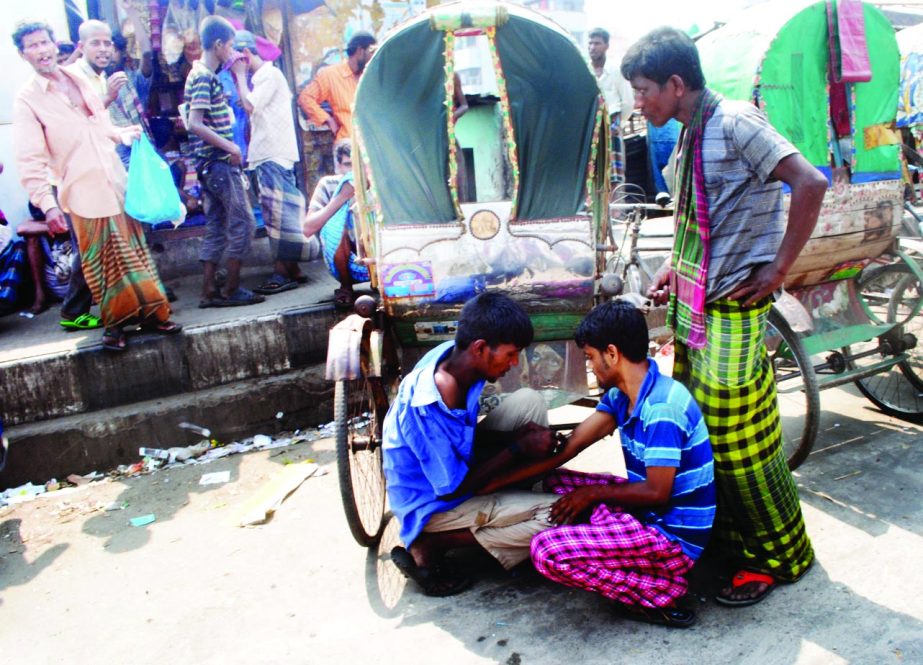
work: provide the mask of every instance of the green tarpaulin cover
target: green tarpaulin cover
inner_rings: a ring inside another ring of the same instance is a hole
[[[762,98],[769,121],[799,149],[812,164],[819,167],[830,167],[829,103],[827,90],[828,32],[825,2],[769,2],[747,11],[720,29],[703,37],[698,45],[708,86],[730,99],[750,100]],[[899,169],[898,145],[866,145],[865,128],[894,122],[897,107],[900,59],[894,32],[884,15],[875,6],[864,4],[866,35],[873,76],[870,82],[849,85],[854,88],[853,135],[855,150],[854,174],[891,174]]]

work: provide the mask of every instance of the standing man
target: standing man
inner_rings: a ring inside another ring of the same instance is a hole
[[[542,396],[528,388],[516,391],[478,423],[480,396],[486,381],[496,381],[518,363],[520,352],[533,341],[533,329],[529,317],[517,303],[503,294],[487,291],[467,302],[460,313],[455,340],[444,343],[427,353],[401,383],[397,396],[385,418],[382,428],[384,467],[390,505],[400,524],[400,536],[406,547],[394,547],[390,558],[405,575],[419,584],[428,596],[455,595],[470,586],[471,580],[445,567],[442,558],[447,549],[479,545],[508,569],[528,559],[531,537],[551,526],[549,509],[556,499],[553,495],[521,491],[502,491],[476,496],[491,480],[524,464],[551,456],[556,439],[547,425],[547,412]]]
[[[19,23],[12,36],[21,57],[32,66],[36,74],[19,91],[14,102],[15,152],[22,183],[34,205],[42,210],[52,234],[67,231],[64,213],[69,212],[83,262],[83,271],[94,300],[99,303],[105,330],[102,343],[107,350],[123,351],[128,343],[122,327],[136,323],[156,333],[173,334],[181,327],[169,320],[170,309],[139,223],[124,215],[125,172],[113,148],[113,142],[130,143],[140,132],[139,128],[116,129],[96,93],[79,77],[57,66],[57,51],[50,26],[39,22]],[[49,172],[61,177],[56,195],[49,181]]]
[[[301,277],[299,262],[311,260],[319,256],[319,243],[315,237],[305,238],[301,228],[305,205],[304,197],[297,187],[293,169],[299,157],[292,108],[292,94],[283,73],[259,55],[254,35],[247,31],[237,31],[234,46],[244,57],[252,77],[252,89],[242,101],[251,119],[251,135],[248,154],[248,169],[255,171],[259,186],[260,202],[275,261],[273,275],[257,289],[257,293],[272,294],[296,288]]]
[[[602,28],[595,28],[589,33],[588,52],[593,70],[606,103],[610,118],[611,160],[611,178],[613,182],[625,182],[626,156],[622,138],[621,123],[629,118],[633,109],[633,95],[630,85],[622,75],[616,64],[608,61],[607,56],[610,38],[609,32]]]
[[[217,73],[222,64],[232,57],[235,29],[225,18],[209,15],[201,22],[200,35],[204,53],[201,59],[194,61],[186,81],[184,97],[188,106],[188,129],[196,138],[194,153],[203,190],[206,221],[206,235],[200,251],[200,260],[204,263],[202,296],[199,308],[249,305],[264,302],[264,297],[240,286],[240,272],[243,258],[249,250],[255,223],[242,170],[243,158],[241,148],[233,141],[232,113]],[[215,279],[219,262],[225,254],[227,258],[227,278],[223,292],[219,292]]]
[[[359,79],[365,67],[375,50],[376,38],[368,32],[360,31],[354,34],[347,44],[346,51],[348,57],[346,61],[321,69],[299,95],[298,100],[299,106],[313,124],[318,126],[326,124],[334,136],[335,141],[351,137],[352,127],[351,107]],[[332,109],[332,115],[323,110],[319,104],[327,101]]]
[[[674,253],[654,277],[649,293],[658,303],[669,299],[668,320],[676,335],[675,377],[687,386],[702,408],[713,446],[718,497],[718,512],[713,533],[715,551],[731,561],[737,571],[730,586],[721,590],[715,599],[724,605],[751,605],[765,598],[779,582],[794,582],[808,569],[814,555],[806,530],[795,486],[782,449],[782,431],[772,370],[762,336],[774,293],[781,286],[816,224],[827,182],[751,103],[723,100],[706,87],[696,46],[686,34],[668,27],[652,31],[628,50],[621,67],[635,91],[636,105],[648,121],[661,127],[673,117],[683,123],[675,187],[677,198]],[[783,204],[783,182],[791,188],[790,210],[786,225]]]

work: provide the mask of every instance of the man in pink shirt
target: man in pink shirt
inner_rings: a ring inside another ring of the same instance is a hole
[[[177,333],[181,327],[169,320],[170,309],[139,224],[124,214],[125,172],[112,143],[128,144],[140,135],[139,127],[116,128],[99,98],[84,79],[59,67],[56,61],[57,49],[50,26],[40,22],[23,22],[16,27],[12,37],[21,57],[32,66],[36,74],[19,90],[14,102],[15,154],[22,183],[34,205],[43,211],[51,233],[67,232],[64,213],[69,212],[82,259],[84,275],[100,311],[105,329],[102,343],[107,350],[124,351],[127,341],[122,328],[135,323],[144,329],[163,334]],[[49,183],[49,173],[59,177],[57,196]]]

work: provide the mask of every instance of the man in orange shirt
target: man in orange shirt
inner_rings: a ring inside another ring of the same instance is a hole
[[[336,141],[351,137],[352,130],[351,107],[359,79],[374,51],[377,42],[374,36],[367,32],[361,31],[354,34],[347,44],[346,51],[348,59],[344,62],[322,68],[298,96],[298,105],[313,124],[318,126],[326,124],[335,137]],[[332,115],[326,112],[319,104],[327,101],[332,109]]]

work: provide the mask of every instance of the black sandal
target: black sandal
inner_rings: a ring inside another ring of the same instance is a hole
[[[391,560],[404,575],[419,585],[425,595],[435,597],[445,597],[455,595],[467,589],[473,584],[473,580],[452,570],[443,564],[439,564],[426,567],[417,565],[413,557],[404,547],[396,546],[391,551]]]
[[[693,625],[696,619],[694,612],[676,607],[649,607],[637,605],[627,605],[615,602],[613,606],[614,613],[625,619],[674,628],[687,628]]]
[[[124,332],[119,329],[106,329],[102,337],[102,345],[105,350],[117,352],[124,352],[127,347],[127,338]]]

